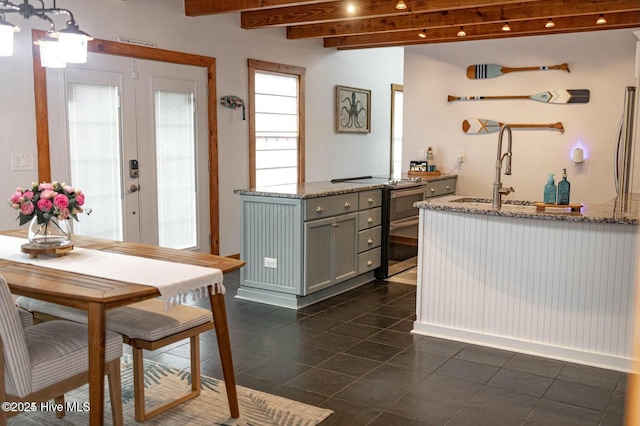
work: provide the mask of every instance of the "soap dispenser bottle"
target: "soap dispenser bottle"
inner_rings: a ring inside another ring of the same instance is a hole
[[[567,179],[566,169],[563,169],[562,180],[558,182],[557,187],[557,204],[562,205],[568,205],[570,198],[570,183]]]
[[[554,179],[554,174],[549,173],[547,182],[544,188],[544,204],[556,204],[557,190],[556,185]]]

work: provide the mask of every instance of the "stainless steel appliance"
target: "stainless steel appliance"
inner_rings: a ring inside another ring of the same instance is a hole
[[[331,182],[348,182],[366,184],[380,183],[384,185],[382,192],[382,226],[381,249],[381,266],[374,271],[376,278],[383,279],[413,267],[417,265],[419,209],[413,206],[414,203],[425,199],[427,182],[419,178],[398,179],[387,177],[360,176],[351,178],[335,179]]]

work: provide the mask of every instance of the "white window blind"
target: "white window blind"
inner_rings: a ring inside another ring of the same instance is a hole
[[[299,135],[298,120],[298,78],[294,76],[256,71],[255,76],[255,130],[256,142],[255,146],[256,176],[256,187],[273,185],[296,183],[298,179],[298,139]]]
[[[118,240],[123,240],[121,192],[122,185],[121,180],[120,124],[118,94],[118,86],[113,86],[68,82],[67,87],[67,108],[69,127],[69,141],[71,177],[71,184],[76,185],[87,195],[85,209],[92,212],[88,215],[84,214],[79,216],[80,222],[74,222],[74,233],[96,237]]]

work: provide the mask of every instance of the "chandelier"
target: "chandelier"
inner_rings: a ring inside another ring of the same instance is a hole
[[[48,21],[50,26],[44,37],[34,42],[39,46],[42,66],[52,68],[64,68],[67,63],[85,63],[87,59],[87,43],[94,38],[80,30],[70,10],[55,7],[57,0],[53,0],[53,7],[45,7],[44,0],[38,0],[40,5],[35,6],[29,3],[29,0],[25,0],[20,4],[14,4],[7,0],[0,0],[0,56],[13,56],[13,49],[14,33],[19,32],[21,28],[6,21],[6,15],[16,13],[26,19],[36,17]],[[56,30],[54,21],[51,16],[56,15],[67,15],[66,28],[60,30]]]

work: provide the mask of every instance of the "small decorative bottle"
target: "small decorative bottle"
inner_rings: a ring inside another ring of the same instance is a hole
[[[566,169],[563,169],[562,180],[558,182],[557,187],[557,204],[562,205],[568,205],[570,201],[570,183],[567,179]]]
[[[547,182],[544,188],[544,204],[556,204],[557,190],[556,185],[554,179],[554,174],[549,173]]]
[[[435,166],[434,157],[432,147],[428,147],[426,158],[427,162],[427,171],[435,171],[436,167]]]

